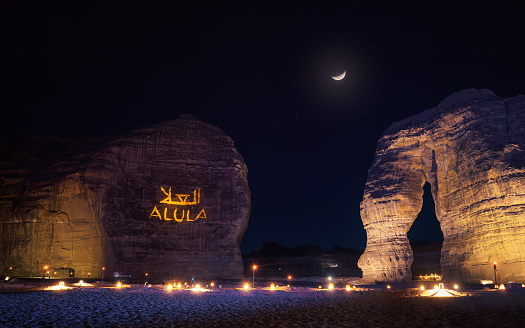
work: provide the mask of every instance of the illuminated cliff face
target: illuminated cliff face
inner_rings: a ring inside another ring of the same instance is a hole
[[[505,282],[512,280],[525,281],[525,96],[520,96],[503,100],[487,90],[470,90],[456,93],[442,101],[439,106],[392,125],[379,140],[374,163],[370,169],[361,206],[361,215],[367,234],[367,247],[359,262],[364,279],[371,281],[409,281],[411,277],[412,252],[407,237],[407,233],[422,207],[423,186],[427,181],[431,184],[432,194],[444,239],[441,260],[443,279],[471,282],[494,278],[493,262],[498,261],[498,281]]]
[[[43,265],[49,265],[51,275],[59,268],[72,268],[76,277],[100,277],[104,266],[106,278],[116,272],[131,274],[132,278],[144,277],[147,272],[150,279],[176,277],[221,278],[241,278],[243,271],[239,243],[247,227],[250,205],[246,165],[229,138],[220,129],[184,115],[178,120],[139,130],[118,138],[89,139],[77,140],[54,137],[20,141],[14,149],[7,149],[0,165],[3,192],[0,196],[1,243],[2,247],[1,264],[4,268],[12,266],[14,275],[23,276],[41,275]]]

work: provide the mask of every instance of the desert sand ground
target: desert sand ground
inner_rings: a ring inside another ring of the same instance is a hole
[[[0,288],[0,327],[523,327],[525,323],[525,287],[514,290],[500,290],[478,289],[460,290],[462,297],[426,297],[416,288],[393,288],[388,290],[383,286],[360,288],[350,291],[340,288],[332,290],[302,287],[269,289],[269,287],[245,290],[234,286],[223,286],[203,291],[196,291],[182,288],[169,291],[162,285],[154,285],[149,288],[139,285],[126,286],[122,288],[107,287],[79,287],[58,291],[45,291],[40,287],[34,287],[30,293],[27,286],[12,286]]]

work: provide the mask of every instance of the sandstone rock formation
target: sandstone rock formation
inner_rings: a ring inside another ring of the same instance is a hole
[[[177,120],[134,131],[124,136],[100,138],[75,138],[32,136],[21,137],[3,146],[0,157],[0,273],[22,276],[42,276],[44,264],[49,266],[50,275],[74,275],[78,277],[100,277],[103,273],[108,280],[115,272],[130,274],[133,279],[149,279],[186,278],[193,277],[197,279],[242,278],[243,266],[239,245],[247,226],[250,207],[250,195],[247,179],[247,169],[242,157],[233,146],[233,141],[219,129],[184,114]]]
[[[497,262],[497,282],[519,281],[525,283],[525,95],[502,100],[490,91],[469,89],[451,95],[434,108],[393,124],[379,140],[374,161],[369,171],[361,207],[361,215],[367,234],[367,247],[358,264],[363,271],[363,278],[370,281],[409,281],[411,277],[410,267],[414,257],[406,235],[422,206],[423,185],[428,181],[431,186],[436,212],[444,238],[441,255],[441,266],[443,279],[478,283],[482,279],[494,280],[493,262]]]

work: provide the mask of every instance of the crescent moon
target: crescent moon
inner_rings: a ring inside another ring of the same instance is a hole
[[[342,74],[334,76],[330,76],[333,77],[331,78],[337,81],[344,79],[346,75],[346,69]]]

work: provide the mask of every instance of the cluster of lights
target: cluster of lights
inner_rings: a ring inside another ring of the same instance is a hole
[[[79,282],[74,284],[75,286],[84,287],[88,287],[92,286],[92,284],[86,283],[82,280],[79,280]]]
[[[67,287],[63,281],[60,281],[58,285],[50,286],[44,289],[47,290],[64,290],[69,289],[72,287]]]
[[[435,274],[429,274],[431,275],[427,275],[423,276],[421,275],[418,277],[422,280],[441,280],[443,276]]]

